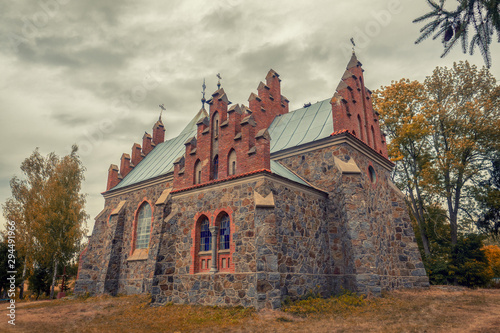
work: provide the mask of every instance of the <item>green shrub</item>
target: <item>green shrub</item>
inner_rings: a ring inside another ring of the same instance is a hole
[[[451,248],[449,255],[445,253],[441,253],[427,258],[425,258],[425,264],[429,278],[431,284],[456,284],[469,287],[479,287],[486,286],[491,282],[492,275],[488,260],[482,247],[482,236],[471,234],[463,237],[459,238],[456,245]]]

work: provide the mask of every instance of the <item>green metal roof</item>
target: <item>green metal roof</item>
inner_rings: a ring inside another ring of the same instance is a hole
[[[328,137],[333,131],[333,125],[330,98],[305,107],[276,117],[268,130],[271,137],[270,149],[272,153],[304,144]],[[203,108],[190,122],[178,136],[159,144],[116,186],[112,190],[118,189],[166,174],[173,171],[173,162],[185,152],[185,142],[197,133],[197,122],[208,115]],[[301,184],[310,186],[303,180],[278,162],[271,161],[271,172]]]
[[[130,172],[113,190],[121,188],[147,180],[173,171],[173,162],[185,153],[185,147],[184,143],[191,137],[197,135],[197,122],[208,115],[204,109],[201,109],[197,114],[177,137],[166,141],[158,145],[136,166]]]
[[[333,124],[332,111],[329,98],[311,105],[276,117],[268,129],[271,139],[270,149],[272,153],[318,140],[330,136],[333,131]]]
[[[275,174],[288,179],[296,182],[310,187],[310,185],[301,178],[277,161],[271,160],[271,172]]]

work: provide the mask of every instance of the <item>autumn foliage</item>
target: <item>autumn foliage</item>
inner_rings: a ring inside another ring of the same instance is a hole
[[[424,258],[430,271],[438,271],[448,277],[457,273],[461,276],[467,273],[461,269],[467,266],[469,272],[476,271],[477,276],[483,274],[485,264],[480,262],[464,261],[457,266],[452,264],[453,251],[471,229],[471,222],[478,221],[485,215],[482,210],[497,207],[500,203],[484,205],[477,204],[481,187],[492,168],[500,150],[500,88],[486,67],[480,69],[466,62],[459,62],[450,67],[437,67],[423,83],[402,79],[376,91],[373,96],[375,110],[379,113],[383,130],[387,133],[389,157],[396,163],[393,181],[406,195],[407,203],[416,224]],[[453,282],[467,285],[476,278],[471,276],[462,280],[456,275]],[[439,226],[448,226],[449,232],[444,232]],[[488,199],[498,198],[489,194]],[[477,283],[483,284],[485,277]]]
[[[53,295],[59,265],[69,263],[81,249],[80,243],[85,233],[85,223],[87,215],[84,209],[85,201],[85,196],[80,193],[82,183],[84,179],[84,168],[77,154],[78,147],[73,146],[70,154],[61,158],[52,152],[45,157],[36,149],[29,158],[25,159],[21,165],[23,177],[14,176],[10,182],[12,197],[8,199],[3,206],[4,215],[7,220],[16,223],[16,247],[20,253],[20,258],[24,259],[23,272],[21,280],[25,280],[37,268],[48,268],[52,275],[52,293]],[[23,290],[21,287],[21,299]]]

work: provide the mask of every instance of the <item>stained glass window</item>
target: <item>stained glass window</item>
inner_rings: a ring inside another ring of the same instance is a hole
[[[220,226],[220,242],[219,249],[222,250],[229,249],[230,239],[230,220],[228,215],[226,215],[221,219]]]
[[[139,212],[137,220],[136,239],[135,248],[140,249],[147,248],[149,244],[151,225],[151,221],[152,211],[150,205],[146,203],[141,208]]]
[[[201,222],[200,227],[200,251],[210,251],[211,247],[211,241],[212,235],[209,229],[209,223],[208,218],[206,218]]]

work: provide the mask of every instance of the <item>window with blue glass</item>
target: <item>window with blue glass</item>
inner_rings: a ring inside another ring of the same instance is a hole
[[[221,250],[225,250],[230,248],[230,220],[228,215],[226,215],[222,217],[220,224],[220,240],[219,249]]]
[[[209,228],[209,222],[208,218],[204,218],[201,222],[200,227],[200,251],[210,251],[211,247],[211,240],[212,236],[210,231]]]

